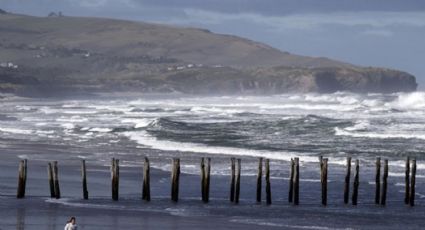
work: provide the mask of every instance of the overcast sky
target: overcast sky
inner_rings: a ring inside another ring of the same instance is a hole
[[[44,16],[53,11],[61,11],[66,15],[107,17],[157,22],[187,26],[206,28],[214,32],[238,35],[266,43],[279,49],[293,53],[314,56],[324,56],[360,65],[388,67],[403,70],[413,74],[417,77],[421,89],[425,89],[425,0],[173,0],[15,0],[0,0],[0,8],[9,11],[35,15]]]

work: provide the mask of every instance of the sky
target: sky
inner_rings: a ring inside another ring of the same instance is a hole
[[[296,54],[320,57],[326,57],[364,66],[373,66],[386,67],[406,71],[416,76],[421,90],[425,90],[425,0],[173,0],[14,0],[0,0],[0,8],[7,11],[40,16],[45,16],[52,11],[61,11],[64,15],[106,17],[171,24],[182,26],[205,28],[217,33],[230,34],[244,37],[265,43],[281,50]]]

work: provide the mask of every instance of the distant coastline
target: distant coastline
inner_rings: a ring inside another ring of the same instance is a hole
[[[257,42],[234,36],[215,34],[203,29],[174,27],[165,25],[99,18],[68,17],[58,13],[55,17],[37,17],[13,14],[1,10],[0,19],[0,92],[32,97],[51,97],[111,92],[178,93],[201,95],[232,95],[236,94],[255,95],[267,95],[287,93],[306,93],[310,92],[329,93],[340,91],[347,91],[359,93],[378,93],[411,92],[416,90],[417,84],[414,76],[403,71],[374,67],[362,67],[325,58],[316,58],[291,54]]]

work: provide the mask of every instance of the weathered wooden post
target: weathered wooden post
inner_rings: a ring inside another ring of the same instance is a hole
[[[27,173],[27,159],[24,159],[24,182],[23,186],[24,190],[23,188],[23,194],[25,198],[26,189]]]
[[[265,164],[265,172],[266,190],[266,202],[269,206],[272,202],[271,191],[270,174],[270,160],[268,159],[266,159]]]
[[[205,171],[205,158],[202,157],[201,160],[200,168],[201,180],[201,189],[202,201],[206,202],[205,201],[205,195],[206,197],[205,190],[205,178],[206,180]]]
[[[388,159],[385,159],[384,162],[384,169],[383,178],[382,191],[380,204],[382,205],[386,205],[387,188],[388,169]]]
[[[322,205],[326,206],[327,204],[327,186],[328,168],[328,159],[326,158],[322,160],[321,174],[322,190]]]
[[[58,162],[56,161],[54,161],[53,164],[53,174],[54,184],[55,198],[58,199],[61,197],[59,182],[58,166]]]
[[[176,158],[174,158],[172,164],[173,164],[171,182],[172,182],[171,191],[171,197],[172,201],[176,202],[178,201],[179,193],[179,185],[180,167],[180,159]]]
[[[110,171],[111,175],[111,196],[114,201],[115,193],[115,186],[114,188],[116,178],[114,177],[116,176],[115,171],[115,158],[112,158],[111,163]]]
[[[116,190],[115,188],[116,192],[116,200],[118,200],[119,196],[119,178],[120,174],[119,171],[120,173],[119,168],[119,159],[115,159],[115,165],[116,171],[115,169],[116,175],[116,186],[115,184]]]
[[[299,203],[299,158],[297,157],[294,159],[295,163],[294,177],[294,181],[293,190],[294,188],[293,194],[294,198],[293,199],[294,205],[298,205]]]
[[[410,182],[411,180],[410,189],[409,202],[410,206],[414,206],[415,198],[415,190],[416,172],[416,159],[413,159],[412,162],[411,173],[411,177]]]
[[[232,157],[231,160],[231,175],[230,192],[230,201],[233,202],[234,202],[235,194],[235,167],[236,169],[235,164],[235,158]]]
[[[344,188],[344,203],[347,204],[348,204],[349,200],[350,181],[351,173],[351,157],[347,157],[346,162],[346,172]]]
[[[408,156],[406,160],[405,167],[405,198],[404,200],[405,204],[409,204],[410,183],[410,157]]]
[[[263,158],[260,157],[258,160],[258,167],[257,182],[256,199],[257,202],[261,202],[261,198],[262,182],[262,172]]]
[[[355,164],[355,168],[354,181],[353,186],[352,203],[353,205],[357,205],[358,196],[359,180],[359,161],[360,160],[356,159]]]
[[[111,164],[111,171],[112,197],[113,200],[116,201],[119,199],[119,159],[117,159],[113,158]]]
[[[86,166],[84,158],[81,162],[82,163],[81,167],[82,177],[83,196],[83,197],[86,201],[88,198],[87,180],[86,171]]]
[[[51,198],[54,198],[55,196],[55,192],[53,176],[53,170],[51,162],[49,162],[48,165],[47,169],[48,175],[48,179],[49,183],[50,191]]]
[[[151,200],[150,191],[150,163],[148,158],[146,156],[145,159],[144,164],[143,171],[144,169],[143,176],[143,186],[142,195],[142,199],[146,201],[150,201]]]
[[[236,169],[237,169],[235,185],[235,203],[237,204],[239,203],[240,189],[241,166],[241,159],[237,159],[237,165]]]
[[[24,198],[25,196],[25,190],[26,184],[25,186],[26,180],[26,171],[25,173],[26,167],[26,160],[21,160],[19,166],[18,181],[17,198]]]
[[[290,167],[289,185],[288,200],[289,203],[292,203],[293,201],[293,192],[294,178],[295,162],[293,158],[291,158]]]
[[[205,193],[205,198],[204,202],[209,202],[209,197],[210,185],[210,181],[211,165],[211,158],[207,158],[207,164],[205,170],[206,170],[205,175],[205,189],[204,187]]]
[[[207,163],[205,166],[205,158],[202,158],[201,161],[201,187],[202,197],[202,201],[206,203],[209,202],[209,194],[210,180],[211,162],[211,158],[207,158]]]
[[[381,163],[381,159],[382,158],[378,157],[376,159],[376,169],[375,186],[375,204],[380,204],[380,173]]]

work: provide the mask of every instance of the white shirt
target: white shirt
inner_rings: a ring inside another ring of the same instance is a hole
[[[77,225],[73,225],[72,223],[67,223],[65,226],[64,230],[77,230]]]

